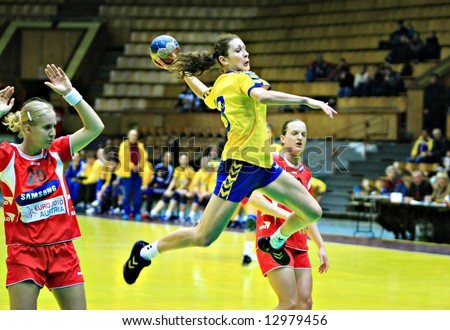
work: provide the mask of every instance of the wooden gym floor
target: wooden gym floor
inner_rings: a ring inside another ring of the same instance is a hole
[[[94,310],[271,310],[276,304],[276,298],[267,280],[262,276],[256,261],[245,268],[240,264],[243,245],[243,233],[234,231],[226,231],[210,248],[192,248],[168,252],[155,259],[150,267],[143,270],[139,279],[134,285],[127,285],[122,278],[122,267],[135,241],[139,239],[152,241],[175,229],[174,225],[126,221],[93,217],[78,216],[83,236],[76,243],[85,278],[88,308]],[[406,251],[378,247],[332,242],[328,240],[327,249],[331,265],[327,274],[317,274],[318,263],[317,250],[312,243],[310,255],[313,266],[314,288],[313,292],[314,310],[450,310],[450,287],[449,283],[450,255]],[[0,260],[0,283],[4,284],[0,292],[0,310],[9,309],[8,294],[4,286],[6,249],[4,243],[4,228],[0,225]],[[46,310],[59,309],[49,289],[44,288],[40,294],[38,308]]]

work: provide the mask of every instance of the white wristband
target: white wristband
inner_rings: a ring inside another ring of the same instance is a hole
[[[63,97],[69,104],[69,105],[74,106],[80,102],[83,98],[81,94],[74,88],[72,88],[71,92]]]

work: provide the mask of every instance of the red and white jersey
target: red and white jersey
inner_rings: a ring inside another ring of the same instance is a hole
[[[273,158],[276,163],[303,184],[308,191],[312,194],[312,173],[308,168],[301,163],[297,166],[290,163],[279,154],[273,154]],[[276,218],[270,215],[263,214],[259,210],[256,225],[256,237],[267,236],[271,235],[283,224],[285,220],[280,218]],[[307,238],[307,230],[299,231],[290,236],[287,240],[285,246],[294,249],[308,251]],[[291,211],[289,208],[266,197],[270,201],[277,204],[278,207]]]
[[[30,156],[22,152],[16,144],[5,142],[0,145],[0,178],[1,188],[4,199],[5,234],[7,245],[17,244],[32,245],[45,245],[68,241],[81,236],[75,212],[64,175],[64,163],[72,158],[70,136],[65,136],[54,140],[49,149],[43,149],[40,155]]]

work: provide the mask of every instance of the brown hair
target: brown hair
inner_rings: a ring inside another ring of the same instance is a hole
[[[198,51],[182,53],[177,54],[177,58],[170,70],[177,73],[177,75],[181,80],[186,76],[198,76],[214,67],[218,62],[219,56],[227,56],[230,41],[239,37],[234,34],[224,34],[219,36],[214,45],[214,52],[212,53],[205,51],[198,52]]]

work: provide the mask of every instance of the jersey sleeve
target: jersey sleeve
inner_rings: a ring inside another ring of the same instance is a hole
[[[239,81],[241,88],[242,92],[246,93],[249,97],[251,92],[254,88],[260,87],[264,88],[268,90],[272,88],[271,87],[270,84],[266,81],[258,77],[255,73],[251,72],[245,72],[244,74],[240,75],[240,79]]]
[[[204,102],[208,107],[208,108],[212,109],[216,109],[216,106],[211,92],[212,88],[210,86],[203,94],[203,98]]]
[[[57,152],[63,162],[67,161],[72,160],[73,156],[71,148],[70,137],[70,135],[68,135],[55,139],[49,149],[49,150],[53,152]]]

